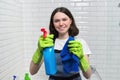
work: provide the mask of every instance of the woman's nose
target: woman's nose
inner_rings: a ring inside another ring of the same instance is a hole
[[[61,22],[58,24],[63,25],[63,21],[59,21]]]

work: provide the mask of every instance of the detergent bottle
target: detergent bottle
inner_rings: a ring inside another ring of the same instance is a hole
[[[25,73],[25,75],[24,80],[31,80],[28,73]]]
[[[47,75],[53,75],[57,72],[56,61],[54,50],[54,46],[50,47],[48,47],[43,49],[43,55],[44,59],[45,69]],[[43,27],[41,30],[43,33],[43,37],[46,38],[47,34],[47,32]]]
[[[14,74],[13,76],[13,80],[16,80],[16,76]]]

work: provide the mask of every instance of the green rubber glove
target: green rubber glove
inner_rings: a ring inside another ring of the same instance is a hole
[[[44,37],[42,36],[41,35],[38,41],[38,47],[35,52],[32,58],[32,60],[35,64],[39,64],[42,59],[43,54],[43,50],[44,48],[53,46],[53,39],[54,35],[50,34],[52,35],[47,35],[46,38],[42,38]]]
[[[53,39],[54,35],[53,34],[47,35],[45,39],[43,36],[40,36],[38,43],[38,47],[41,49],[42,47],[42,49],[48,47],[50,47],[54,45],[53,43]]]
[[[41,50],[38,48],[37,48],[32,58],[32,60],[35,64],[39,64],[40,63],[42,59],[42,54],[43,56],[42,51],[43,50]]]
[[[86,72],[90,66],[84,55],[82,45],[79,41],[73,40],[71,41],[69,41],[68,48],[69,46],[69,51],[78,57],[80,62],[80,67],[82,71]]]

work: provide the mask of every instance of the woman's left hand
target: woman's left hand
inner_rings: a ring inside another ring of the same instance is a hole
[[[70,40],[68,44],[69,50],[69,51],[75,55],[80,59],[84,56],[82,45],[79,41],[73,40],[71,42]]]

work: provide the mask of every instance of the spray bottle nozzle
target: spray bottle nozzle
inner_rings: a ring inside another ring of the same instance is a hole
[[[47,34],[47,30],[46,32],[45,28],[41,28],[41,30],[43,33],[43,37],[46,38]]]

